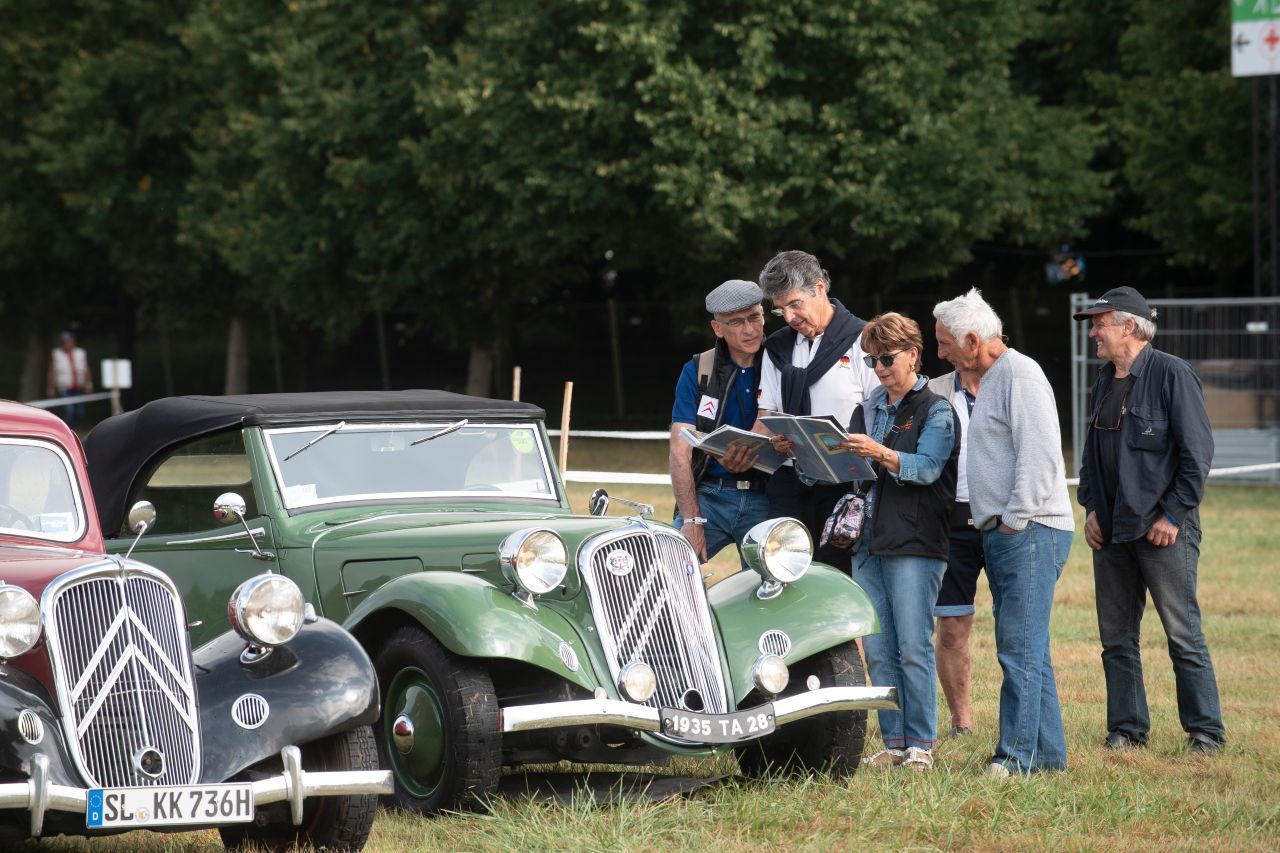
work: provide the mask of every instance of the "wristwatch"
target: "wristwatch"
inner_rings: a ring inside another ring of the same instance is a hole
[[[887,463],[889,460],[891,451],[887,448],[883,448],[880,454],[881,461]]]
[[[683,524],[705,525],[707,522],[707,518],[694,516],[683,520]]]

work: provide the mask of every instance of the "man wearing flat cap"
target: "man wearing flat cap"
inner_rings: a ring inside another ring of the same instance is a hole
[[[677,511],[674,522],[704,563],[730,543],[739,544],[753,525],[768,518],[768,502],[764,489],[766,476],[752,469],[757,457],[739,445],[719,460],[696,450],[679,436],[683,427],[709,433],[726,423],[750,431],[756,419],[764,325],[761,290],[755,283],[730,279],[708,293],[705,303],[716,339],[715,347],[687,361],[678,381],[672,413],[669,464]]]
[[[1215,447],[1199,379],[1186,361],[1152,348],[1156,315],[1142,295],[1129,286],[1110,290],[1073,318],[1090,322],[1098,357],[1104,362],[1091,391],[1090,422],[1083,453],[1078,499],[1086,511],[1085,537],[1093,552],[1097,611],[1107,692],[1107,748],[1121,751],[1146,745],[1150,727],[1139,648],[1140,625],[1148,591],[1165,629],[1175,677],[1179,716],[1191,753],[1212,754],[1222,749],[1225,739],[1214,669],[1202,630],[1196,590],[1201,534],[1198,511]]]

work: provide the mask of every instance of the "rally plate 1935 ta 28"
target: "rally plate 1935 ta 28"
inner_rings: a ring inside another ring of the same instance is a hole
[[[710,715],[673,709],[660,709],[663,734],[685,740],[709,743],[728,743],[754,739],[772,733],[776,726],[773,704],[766,704],[749,709],[721,715]]]

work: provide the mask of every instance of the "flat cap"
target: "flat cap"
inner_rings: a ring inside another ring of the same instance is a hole
[[[706,310],[712,314],[721,314],[737,312],[760,304],[763,300],[763,292],[757,284],[742,280],[730,280],[721,284],[707,295],[705,302]]]
[[[1155,318],[1146,300],[1135,288],[1122,286],[1107,291],[1089,307],[1074,314],[1073,319],[1084,320],[1096,315],[1117,311],[1120,311],[1150,320]]]

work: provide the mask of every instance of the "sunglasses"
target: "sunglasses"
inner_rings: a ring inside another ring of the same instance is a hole
[[[877,361],[886,368],[891,367],[894,363],[896,356],[907,351],[905,350],[900,350],[892,353],[883,354],[878,356],[866,355],[863,358],[865,365],[870,368],[874,368]]]
[[[1131,386],[1125,392],[1121,399],[1119,412],[1114,425],[1108,426],[1104,423],[1100,422],[1104,407],[1106,407],[1108,399],[1112,396],[1112,391],[1108,390],[1099,403],[1091,420],[1091,427],[1101,431],[1119,431],[1127,410],[1127,399]]]

